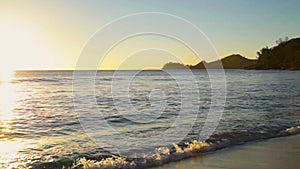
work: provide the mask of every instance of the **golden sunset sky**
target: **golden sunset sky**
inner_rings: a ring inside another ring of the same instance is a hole
[[[28,0],[24,1],[18,0],[13,1],[4,0],[0,2],[0,52],[1,60],[0,64],[2,72],[18,69],[74,69],[79,55],[83,47],[88,40],[100,27],[117,18],[137,12],[160,12],[167,13],[187,19],[201,29],[214,45],[220,57],[235,53],[239,53],[249,58],[256,58],[256,52],[264,46],[273,46],[278,38],[287,36],[291,38],[299,36],[300,24],[300,12],[299,8],[300,2],[296,0],[284,1],[272,1],[262,0],[246,1],[234,0],[230,1],[222,0],[213,2],[209,0],[191,1],[145,1],[141,0],[123,1],[103,1],[93,0],[89,1],[69,0],[62,1],[58,0]],[[123,62],[124,69],[129,68],[135,69],[154,68],[159,68],[166,62],[178,60],[165,51],[144,51],[135,54],[124,62],[124,57],[132,51],[134,46],[143,45],[144,39],[152,39],[150,43],[157,44],[180,55],[183,62],[187,64],[195,64],[200,61],[194,54],[179,43],[163,37],[150,36],[146,37],[137,37],[123,43],[115,50],[109,53],[100,69],[115,69]]]

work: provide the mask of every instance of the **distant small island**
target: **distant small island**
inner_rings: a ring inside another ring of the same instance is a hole
[[[165,64],[162,69],[182,69],[189,68],[189,67],[181,63],[178,63],[170,62],[166,64]]]
[[[286,37],[286,40],[279,39],[279,40],[275,42],[279,45],[271,48],[266,47],[257,52],[258,56],[258,59],[252,60],[238,54],[234,54],[226,57],[220,60],[223,65],[223,69],[253,69],[264,70],[269,69],[292,70],[300,70],[300,38],[297,38],[289,40]],[[208,62],[202,61],[197,64],[193,65],[185,65],[180,63],[176,63],[170,62],[164,65],[162,69],[181,69],[185,68],[196,69],[206,69],[206,67],[213,69],[218,69],[218,61]]]

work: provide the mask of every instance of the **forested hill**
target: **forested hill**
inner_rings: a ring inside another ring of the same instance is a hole
[[[234,54],[226,57],[220,60],[222,64],[224,69],[246,69],[255,65],[257,61],[255,60],[248,59],[240,55],[236,54]],[[203,69],[207,68],[214,69],[220,69],[218,61],[207,63],[203,61],[193,66],[190,66],[191,69]]]
[[[276,46],[272,48],[268,48],[268,47],[262,49],[258,52],[257,53],[259,57],[258,56],[258,61],[255,67],[252,68],[257,69],[283,69],[296,70],[300,70],[300,38],[295,38],[297,39],[292,39],[287,41],[281,42]]]

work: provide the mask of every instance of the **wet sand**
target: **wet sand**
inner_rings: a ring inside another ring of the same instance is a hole
[[[208,154],[195,157],[185,160],[178,162],[174,162],[161,166],[156,169],[255,169],[300,169],[300,134],[297,135],[272,139],[264,141],[251,143],[243,145],[233,147],[214,152]]]

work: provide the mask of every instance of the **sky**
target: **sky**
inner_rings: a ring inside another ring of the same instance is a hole
[[[0,54],[1,60],[0,64],[2,71],[14,69],[74,69],[82,50],[92,35],[104,25],[118,18],[138,12],[160,12],[178,16],[187,20],[194,24],[204,33],[215,48],[220,58],[232,54],[240,54],[254,60],[257,56],[256,52],[266,46],[274,46],[277,39],[286,37],[295,38],[300,36],[300,0],[254,0],[250,1],[242,0],[196,0],[192,1],[166,0],[154,0],[150,1],[142,0],[112,0],[108,1],[94,0],[85,1],[81,0],[25,0],[0,0]],[[132,69],[160,68],[166,62],[182,61],[187,64],[195,64],[201,60],[179,42],[167,38],[147,35],[143,37],[136,37],[124,42],[115,51],[111,51],[99,65],[100,69],[115,69],[120,67]],[[161,44],[161,48],[172,49],[176,48],[175,52],[180,58],[174,57],[170,52],[157,50],[132,53],[130,58],[126,59],[129,51],[141,43],[154,45]],[[180,26],[169,29],[180,30]]]

